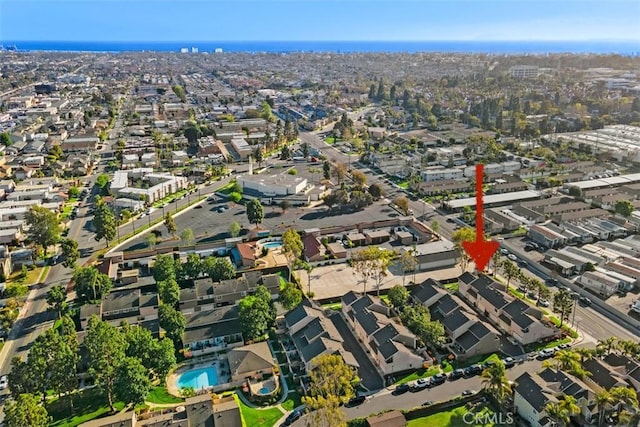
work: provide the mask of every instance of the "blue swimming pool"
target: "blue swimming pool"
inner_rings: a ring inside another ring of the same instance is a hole
[[[191,387],[196,390],[207,388],[218,384],[218,380],[217,371],[215,366],[210,366],[210,367],[188,370],[183,373],[177,378],[178,388]]]
[[[276,241],[272,241],[274,242],[268,242],[263,244],[263,247],[265,247],[268,249],[272,249],[279,248],[282,246],[282,242]]]

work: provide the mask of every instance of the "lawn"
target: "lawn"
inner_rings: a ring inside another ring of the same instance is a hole
[[[473,416],[467,414],[467,417],[463,418],[466,413],[469,412],[463,405],[445,412],[441,412],[424,417],[419,418],[408,421],[407,427],[429,427],[433,426],[444,427],[462,427],[477,426],[490,427],[496,425],[496,424],[489,422],[483,422],[477,423],[473,422],[474,419],[480,421],[483,419],[489,421],[494,413],[494,411],[486,406],[480,411]],[[483,418],[484,415],[488,418]]]
[[[331,144],[330,145],[335,143],[336,141],[337,140],[333,137],[328,137],[324,140],[327,144]]]
[[[453,283],[443,284],[444,288],[450,292],[454,293],[457,292],[459,287],[458,282],[451,282]]]
[[[342,304],[340,303],[332,303],[328,304],[323,304],[322,307],[326,309],[337,310],[335,311],[340,311],[342,307]]]
[[[146,400],[149,402],[157,404],[166,404],[179,403],[183,402],[183,399],[178,398],[168,393],[166,387],[162,386],[154,386],[151,390]]]
[[[289,391],[287,398],[281,405],[285,410],[290,411],[291,411],[302,404],[301,396],[295,391]]]
[[[524,347],[525,352],[529,353],[535,351],[539,351],[544,349],[551,348],[555,347],[561,344],[569,343],[573,340],[569,337],[556,340],[545,343],[533,343],[528,345]]]
[[[63,211],[61,215],[61,219],[64,220],[70,216],[74,207],[72,204],[68,203],[67,202],[64,206]]]
[[[437,366],[433,366],[428,369],[420,369],[396,381],[396,384],[401,384],[406,383],[417,380],[423,378],[430,377],[441,372],[440,368]]]
[[[77,393],[73,395],[74,413],[70,414],[70,407],[68,397],[57,398],[50,401],[47,405],[47,410],[53,421],[49,426],[60,427],[74,427],[93,419],[108,415],[110,411],[107,403],[107,399],[97,388],[93,388]],[[117,411],[122,410],[125,406],[123,402],[118,402],[114,404]]]
[[[38,267],[29,270],[27,275],[24,280],[20,280],[21,271],[19,270],[14,271],[8,278],[7,285],[14,284],[21,284],[28,285],[38,283],[41,274],[44,269],[40,267]]]
[[[409,188],[409,184],[408,181],[402,181],[398,183],[398,186],[403,189],[407,189]]]
[[[496,362],[500,360],[500,357],[498,353],[493,353],[489,355],[483,355],[475,356],[458,363],[458,360],[453,360],[453,364],[456,369],[464,368],[470,366],[474,364],[481,364],[489,362]]]
[[[256,426],[267,427],[273,426],[283,415],[280,409],[276,408],[272,408],[263,410],[251,408],[247,406],[238,398],[237,394],[234,394],[234,398],[237,402],[240,408],[243,421],[243,426],[250,427]]]

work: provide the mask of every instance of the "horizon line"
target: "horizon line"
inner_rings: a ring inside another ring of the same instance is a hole
[[[360,42],[364,43],[373,42],[433,42],[508,42],[529,43],[552,42],[619,42],[636,43],[640,44],[640,39],[554,39],[449,39],[377,39],[373,40],[353,39],[327,39],[323,40],[319,39],[300,40],[284,39],[262,40],[177,40],[135,40],[131,39],[123,40],[54,40],[48,39],[44,40],[32,39],[6,39],[0,38],[0,42],[4,41],[17,42],[44,42],[48,43],[57,42],[73,42],[92,43],[115,42],[138,43],[142,42],[149,43],[211,43],[215,42],[222,43],[245,43],[294,42],[299,43],[316,42]]]

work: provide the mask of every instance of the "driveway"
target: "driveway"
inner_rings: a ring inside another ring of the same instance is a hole
[[[336,313],[329,317],[344,340],[344,346],[346,350],[351,352],[359,363],[358,374],[361,379],[361,384],[370,391],[376,391],[383,388],[383,381],[375,367],[343,319],[340,314]]]

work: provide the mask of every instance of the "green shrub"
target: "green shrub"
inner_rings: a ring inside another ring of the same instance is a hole
[[[290,175],[297,175],[297,169],[293,168],[286,172]]]
[[[228,197],[228,199],[236,203],[240,202],[241,198],[242,200],[242,196],[240,193],[236,192],[231,192]]]

